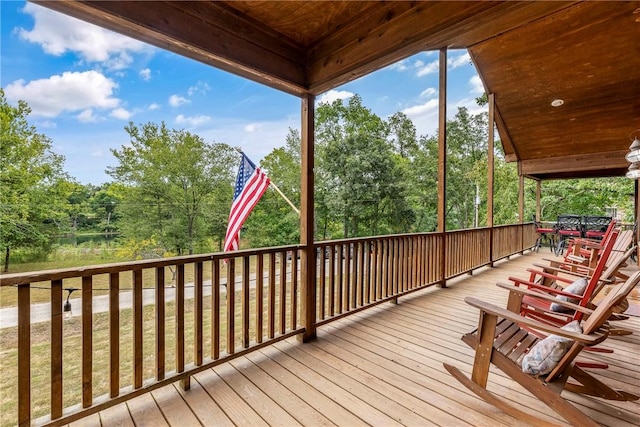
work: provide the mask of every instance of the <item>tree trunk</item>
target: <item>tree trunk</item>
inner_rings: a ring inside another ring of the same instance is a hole
[[[4,269],[4,273],[7,273],[9,270],[10,249],[10,248],[11,247],[7,246],[5,252]]]

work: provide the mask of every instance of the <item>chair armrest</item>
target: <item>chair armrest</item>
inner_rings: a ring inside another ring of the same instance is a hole
[[[563,268],[550,265],[545,265],[534,263],[533,266],[544,271],[549,274],[557,274],[561,273],[576,277],[577,278],[583,278],[589,277],[589,275],[575,271],[571,271],[563,269]],[[581,271],[583,269],[593,272],[593,268],[586,266],[580,266]],[[565,265],[569,267],[573,267],[573,264],[562,263],[558,263],[561,265]]]
[[[527,271],[534,274],[535,275],[544,277],[567,283],[568,284],[572,283],[575,280],[573,280],[559,276],[560,275],[550,273],[543,270],[538,270],[530,268],[527,268]]]
[[[534,291],[509,284],[499,282],[495,285],[509,291],[518,293],[522,295],[527,295],[532,297],[541,299],[553,302],[574,310],[581,312],[585,314],[592,314],[593,310],[577,304],[572,303],[568,301],[561,300],[550,294],[537,291]]]
[[[605,332],[595,332],[588,335],[569,331],[553,326],[545,324],[529,318],[523,317],[510,311],[472,297],[466,297],[465,302],[470,305],[479,309],[483,312],[507,319],[521,326],[564,337],[580,342],[588,346],[595,345],[605,340],[608,334]]]

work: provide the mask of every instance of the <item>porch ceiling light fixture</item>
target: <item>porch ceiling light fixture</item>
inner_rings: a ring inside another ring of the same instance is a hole
[[[640,129],[633,131],[630,135],[630,139],[632,142],[629,148],[630,152],[626,154],[625,159],[630,163],[635,163],[640,162]]]
[[[629,167],[627,173],[626,172],[626,177],[632,179],[636,179],[640,178],[640,168],[637,163],[632,163]]]
[[[559,99],[556,99],[552,100],[551,105],[554,107],[559,107],[563,105],[565,100],[557,98]]]

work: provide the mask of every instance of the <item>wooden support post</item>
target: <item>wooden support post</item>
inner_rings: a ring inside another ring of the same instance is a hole
[[[541,219],[541,181],[537,179],[536,184],[536,206],[535,221],[540,223]]]
[[[488,156],[487,179],[487,226],[489,229],[489,253],[490,261],[489,265],[493,267],[494,260],[493,255],[493,229],[494,223],[493,219],[494,215],[494,144],[495,97],[493,93],[488,95]]]
[[[446,266],[447,262],[446,251],[446,237],[444,234],[446,231],[446,154],[447,150],[446,125],[446,104],[447,94],[446,90],[447,82],[447,48],[440,49],[439,64],[439,115],[438,120],[439,124],[438,128],[439,132],[438,137],[438,225],[437,232],[442,234],[441,247],[441,274],[439,287],[446,287]]]
[[[524,226],[523,228],[524,220],[524,175],[520,174],[519,177],[519,182],[518,205],[518,212],[520,228],[520,247],[521,249],[520,254],[523,254],[524,250],[523,245],[524,247]]]
[[[305,331],[301,338],[304,343],[316,338],[316,260],[314,244],[314,122],[314,106],[315,96],[311,94],[306,94],[302,97],[301,168],[301,193],[300,242],[303,247],[301,257],[301,318]]]

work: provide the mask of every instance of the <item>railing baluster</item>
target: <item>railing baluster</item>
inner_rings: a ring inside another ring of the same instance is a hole
[[[230,258],[227,263],[227,337],[227,351],[229,355],[235,353],[235,264],[236,258]]]
[[[243,343],[243,348],[248,348],[250,343],[250,336],[249,332],[250,322],[250,273],[250,259],[247,255],[242,258],[243,263],[242,282],[242,315],[243,337],[242,341]]]
[[[290,307],[291,313],[290,324],[292,330],[296,329],[297,325],[297,320],[298,302],[297,298],[298,294],[298,273],[297,250],[294,250],[296,256],[292,258],[291,271],[291,290]]]
[[[63,318],[62,305],[63,295],[62,280],[58,279],[51,282],[51,390],[51,418],[56,419],[61,417],[63,413]]]
[[[264,254],[258,254],[256,257],[256,285],[255,292],[256,298],[255,302],[256,306],[256,342],[260,344],[263,340],[263,325],[264,317],[263,313],[264,307],[264,290],[263,286],[264,270]]]
[[[362,253],[361,257],[362,261],[361,269],[362,281],[363,281],[362,286],[363,287],[362,292],[362,305],[367,305],[370,301],[370,289],[372,273],[371,268],[371,257],[372,247],[369,241],[365,241],[362,245]]]
[[[214,360],[219,358],[220,352],[220,276],[220,260],[216,259],[212,259],[212,288],[211,295],[212,293],[211,332],[212,347],[211,350],[211,356]]]
[[[156,356],[156,379],[160,380],[164,379],[166,370],[165,366],[166,360],[165,334],[166,336],[165,327],[166,316],[165,307],[165,267],[157,267],[155,270],[155,320],[156,340],[155,344]]]
[[[196,262],[194,265],[195,272],[194,285],[194,361],[197,366],[202,365],[203,361],[203,285],[204,279],[203,262]]]
[[[329,296],[328,300],[329,304],[329,315],[332,316],[335,314],[335,255],[334,246],[329,244],[328,248],[328,252],[329,272]]]
[[[326,268],[325,251],[325,247],[318,247],[316,251],[319,264],[319,294],[317,295],[318,299],[318,307],[316,316],[320,319],[324,319],[326,310]]]
[[[354,242],[353,245],[352,273],[351,301],[351,307],[354,308],[358,307],[359,303],[361,303],[361,299],[359,297],[359,288],[358,284],[360,277],[358,268],[359,260],[359,242]]]
[[[133,363],[134,370],[133,375],[133,384],[135,389],[142,387],[143,378],[143,296],[142,269],[137,269],[133,271],[133,354],[134,358]]]
[[[343,270],[343,266],[344,262],[343,257],[343,245],[338,243],[337,250],[336,258],[337,268],[337,278],[338,288],[336,292],[337,298],[337,313],[340,314],[343,312],[343,289],[344,285]]]
[[[92,276],[83,276],[82,279],[82,407],[85,408],[92,405],[92,355],[93,357],[92,334],[93,325],[92,318]]]
[[[344,303],[344,311],[349,311],[351,305],[350,301],[351,289],[350,275],[351,267],[352,244],[350,243],[344,247],[344,295],[343,299]]]
[[[280,322],[280,333],[284,334],[286,330],[286,292],[287,288],[286,284],[287,280],[287,267],[286,252],[282,251],[280,254],[281,258],[280,269],[280,279],[279,298],[280,308],[279,306]]]
[[[18,287],[17,294],[18,292],[18,422],[20,426],[29,426],[31,423],[31,364],[30,307],[30,283]]]
[[[109,357],[110,391],[110,397],[118,397],[120,390],[120,319],[119,296],[120,291],[119,286],[119,273],[114,272],[109,274],[109,347],[110,353]]]
[[[275,334],[275,293],[276,257],[276,253],[272,252],[269,256],[270,256],[269,263],[269,278],[268,301],[269,319],[269,323],[268,330],[269,338],[274,338]]]
[[[176,267],[176,276],[175,301],[175,344],[176,352],[175,356],[176,372],[183,372],[185,367],[185,303],[184,299],[185,273],[185,268],[184,264],[178,264]],[[186,384],[182,383],[184,389]]]

